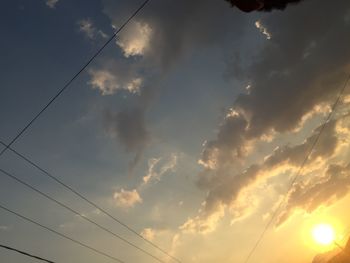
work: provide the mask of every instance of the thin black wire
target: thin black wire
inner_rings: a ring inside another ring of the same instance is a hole
[[[265,234],[274,220],[285,201],[286,201],[287,195],[293,187],[297,179],[301,176],[301,172],[306,164],[321,136],[325,128],[332,117],[334,112],[340,101],[342,96],[343,95],[350,80],[350,73],[348,77],[349,78],[347,78],[334,103],[332,106],[331,110],[320,129],[320,130],[315,139],[303,161],[300,166],[297,173],[291,182],[291,183],[287,191],[282,200],[279,204],[277,208],[272,215],[271,219],[270,219],[265,227],[254,245],[250,251],[244,262],[245,263],[249,262],[249,260],[254,253],[261,242]]]
[[[82,214],[70,207],[66,205],[49,195],[41,191],[28,183],[25,182],[14,175],[0,168],[0,172],[10,178],[32,190],[51,201],[55,203],[69,211],[99,228],[104,231],[121,240],[127,244],[135,248],[151,257],[159,262],[164,263],[161,259],[148,252],[140,247],[136,245],[105,227],[92,220],[88,217]]]
[[[0,247],[8,250],[13,251],[26,256],[29,257],[36,259],[40,261],[43,261],[49,263],[55,263],[55,262],[38,256],[33,255],[23,251],[7,246],[3,245],[0,244]]]
[[[50,178],[74,194],[82,199],[102,213],[122,226],[146,242],[166,255],[170,258],[179,263],[181,263],[181,261],[163,249],[153,242],[145,238],[141,235],[135,230],[131,227],[114,216],[112,214],[101,207],[70,186],[65,183],[60,179],[53,175],[30,159],[12,148],[13,147],[8,147],[8,149],[14,153],[16,155],[40,171],[46,176]],[[3,142],[0,139],[0,144],[1,144],[6,147],[7,145]]]
[[[42,228],[61,237],[81,246],[94,252],[98,254],[106,257],[110,259],[121,263],[125,263],[125,262],[117,258],[99,250],[92,247],[86,244],[72,238],[55,230],[44,225],[36,221],[18,213],[0,204],[0,209],[4,210],[22,219]]]
[[[88,67],[91,63],[103,50],[117,35],[120,31],[122,31],[127,24],[143,9],[150,0],[145,0],[134,12],[121,26],[102,46],[84,65],[64,86],[60,89],[56,95],[52,97],[46,105],[31,119],[27,124],[11,141],[0,153],[1,157],[8,149],[12,144],[16,142],[19,137],[21,137],[24,132],[38,119],[40,115],[44,113],[49,106],[62,94],[79,75]]]

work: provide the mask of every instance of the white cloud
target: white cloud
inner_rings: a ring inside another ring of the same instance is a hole
[[[59,0],[47,0],[46,3],[47,6],[51,8],[55,8],[55,7]]]
[[[128,27],[119,37],[116,42],[118,46],[122,49],[125,56],[126,57],[139,55],[143,55],[149,45],[150,40],[152,33],[152,29],[148,24],[144,23],[137,22],[133,22],[128,25]]]
[[[124,75],[119,75],[115,74],[108,70],[104,69],[98,70],[92,69],[88,71],[91,76],[91,79],[89,83],[93,88],[101,91],[102,95],[111,95],[120,90],[125,90],[131,93],[139,93],[142,83],[142,79],[138,77],[133,78],[129,78]]]
[[[155,230],[154,230],[151,228],[146,228],[142,230],[141,235],[141,236],[150,241],[153,241],[155,237],[156,233]]]
[[[222,205],[220,205],[216,207],[216,210],[209,214],[205,215],[203,210],[199,211],[204,214],[202,214],[197,216],[193,218],[190,218],[182,225],[178,228],[184,233],[192,233],[207,234],[213,232],[216,228],[219,221],[224,217],[225,213],[225,207]]]
[[[89,19],[82,19],[84,20],[80,20],[78,23],[80,31],[84,32],[90,39],[93,39],[95,36],[95,32],[96,30],[92,23]]]
[[[263,35],[265,35],[268,40],[270,40],[272,36],[270,32],[268,30],[261,22],[261,20],[260,22],[259,20],[255,22],[256,29],[257,27]]]
[[[134,207],[136,204],[141,203],[142,203],[142,199],[136,189],[130,191],[122,189],[120,190],[122,191],[114,193],[114,198],[118,207],[127,208]]]
[[[172,154],[169,158],[162,162],[162,158],[153,158],[149,159],[148,164],[149,166],[147,175],[143,177],[143,182],[139,184],[139,186],[131,191],[128,191],[123,189],[119,192],[114,193],[114,198],[116,201],[118,206],[126,208],[132,207],[138,203],[142,203],[143,199],[140,195],[141,192],[145,190],[145,186],[153,181],[157,182],[161,180],[164,175],[169,172],[174,171],[178,161],[178,154]],[[136,140],[133,135],[129,140],[131,140],[134,144]],[[150,230],[146,229],[146,234],[150,234]]]
[[[79,21],[78,22],[79,30],[85,34],[89,39],[96,39],[97,36],[99,36],[103,38],[107,38],[108,37],[102,30],[98,30],[90,19],[83,19]]]
[[[164,176],[167,172],[172,171],[174,171],[178,161],[178,157],[176,154],[172,154],[168,160],[164,163],[160,163],[162,159],[160,158],[151,158],[148,162],[148,171],[147,175],[143,177],[143,182],[146,184],[152,181],[153,180],[159,181],[163,175]]]

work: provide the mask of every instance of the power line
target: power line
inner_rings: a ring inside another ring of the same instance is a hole
[[[92,201],[75,189],[62,181],[62,180],[55,176],[27,157],[17,151],[10,146],[7,148],[16,155],[34,167],[40,171],[46,176],[50,178],[83,200],[111,219],[119,224],[129,231],[131,232],[146,242],[166,255],[170,258],[179,263],[181,263],[181,261],[163,249],[153,242],[147,239],[141,235],[135,230],[131,227],[119,219],[103,208]],[[6,147],[6,144],[0,140],[0,144]]]
[[[8,250],[13,251],[26,256],[29,257],[36,259],[40,261],[43,261],[49,263],[55,263],[55,262],[38,256],[33,255],[23,251],[7,246],[3,245],[0,244],[0,247]]]
[[[256,242],[250,251],[244,262],[247,263],[250,259],[263,239],[264,236],[267,231],[274,220],[285,201],[286,201],[287,195],[293,187],[295,183],[300,176],[303,169],[312,153],[322,134],[329,121],[330,121],[332,117],[334,112],[340,101],[342,96],[343,95],[350,80],[350,73],[347,78],[334,103],[332,106],[331,110],[321,127],[316,137],[304,159],[299,168],[288,189],[288,190],[279,204],[277,208],[272,215],[271,218],[266,225],[263,230]]]
[[[161,259],[150,253],[140,247],[136,245],[119,235],[115,233],[86,216],[82,214],[70,207],[61,202],[49,195],[36,188],[28,183],[25,182],[14,175],[0,168],[0,172],[5,175],[9,178],[16,181],[17,182],[34,191],[47,199],[55,203],[76,215],[90,223],[96,226],[102,230],[108,233],[129,245],[135,248],[156,260],[159,262],[164,263]]]
[[[117,258],[99,250],[79,241],[72,238],[55,230],[44,225],[36,221],[18,213],[0,204],[0,209],[1,209],[20,218],[44,229],[61,237],[81,246],[98,254],[103,256],[120,263],[125,263],[125,262]]]
[[[58,91],[40,111],[30,120],[10,142],[0,153],[1,157],[8,149],[11,145],[15,143],[32,124],[41,116],[58,97],[62,94],[79,75],[88,67],[91,63],[104,49],[124,28],[146,5],[150,0],[145,0],[120,27],[97,51],[83,66],[62,88]]]

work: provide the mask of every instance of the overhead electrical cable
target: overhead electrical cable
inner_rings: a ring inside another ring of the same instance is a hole
[[[0,168],[0,172],[4,175],[13,180],[21,184],[42,196],[51,201],[55,203],[69,211],[75,215],[83,219],[115,237],[120,240],[129,245],[135,248],[145,254],[162,263],[166,263],[164,261],[152,254],[131,242],[119,235],[113,232],[112,231],[96,222],[83,214],[75,210],[69,206],[61,202],[49,195],[45,193],[14,175]]]
[[[25,216],[6,207],[1,204],[0,205],[0,209],[4,210],[5,211],[35,225],[52,233],[81,246],[87,249],[112,260],[121,263],[125,263],[124,261],[97,249],[82,242],[72,238],[69,236],[59,232],[36,221]]]
[[[48,177],[56,182],[89,204],[108,217],[122,226],[129,231],[136,235],[143,240],[169,257],[170,258],[179,263],[181,263],[181,261],[163,249],[153,242],[147,239],[140,234],[130,226],[123,222],[119,219],[106,210],[89,199],[71,186],[70,186],[57,177],[53,175],[45,169],[21,153],[17,151],[10,146],[7,148],[16,155],[28,163],[35,168],[42,172],[42,174]],[[0,144],[6,147],[6,144],[0,140]]]
[[[340,90],[332,107],[330,111],[320,129],[317,135],[299,168],[295,176],[292,180],[288,189],[286,193],[283,197],[277,208],[273,213],[270,219],[259,236],[256,242],[243,262],[247,263],[255,252],[259,245],[262,241],[267,231],[275,219],[275,218],[285,202],[288,194],[294,186],[295,183],[300,176],[303,169],[311,155],[329,121],[330,121],[333,115],[335,110],[340,102],[343,95],[344,94],[350,80],[350,73],[344,84]]]
[[[2,248],[8,250],[13,251],[15,252],[31,258],[37,259],[37,260],[49,263],[54,263],[56,262],[37,256],[36,256],[32,254],[30,254],[26,252],[16,249],[12,247],[7,246],[0,244],[0,248]]]

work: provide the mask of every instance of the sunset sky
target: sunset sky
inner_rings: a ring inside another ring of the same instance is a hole
[[[344,246],[350,234],[350,148],[350,83],[294,185],[290,186],[320,130],[350,73],[350,0],[305,0],[282,11],[244,13],[223,0],[151,0],[140,12],[71,85],[15,143],[12,147],[109,212],[143,236],[183,262],[204,263],[243,263],[272,216],[273,222],[249,262],[262,263],[311,263],[316,255],[337,248],[317,245],[310,234],[316,224],[327,223],[334,227],[337,243]],[[0,9],[0,141],[8,143],[109,38],[113,33],[141,4],[143,0],[4,0]],[[128,263],[151,263],[155,260],[0,173],[0,204]],[[114,262],[106,258],[48,232],[0,209],[0,244],[8,245],[57,262],[92,263]],[[166,262],[175,262],[168,257],[7,150],[0,158],[0,167],[83,214]],[[10,251],[0,250],[0,261],[8,263],[38,262]]]

